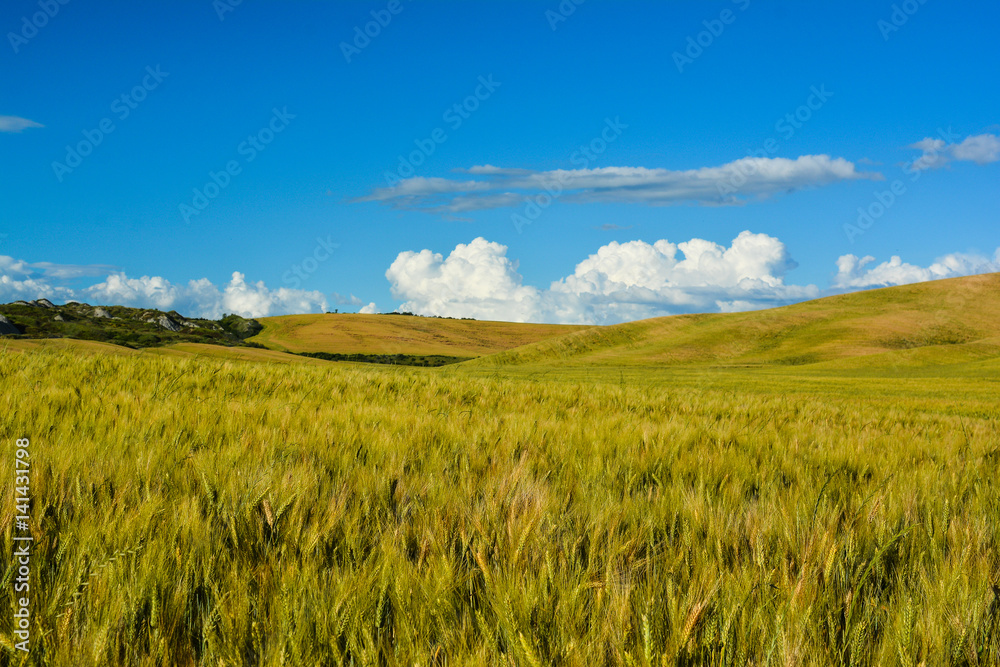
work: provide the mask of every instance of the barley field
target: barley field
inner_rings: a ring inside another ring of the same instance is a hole
[[[0,616],[0,664],[75,665],[986,665],[1000,663],[1000,553],[997,529],[1000,395],[995,378],[859,377],[747,370],[512,374],[316,363],[283,364],[202,356],[115,355],[45,347],[0,353],[3,384],[0,436],[12,458],[15,438],[31,438],[33,555],[31,568],[32,649],[28,663],[13,648],[11,613]],[[3,478],[2,608],[13,609],[13,471]]]

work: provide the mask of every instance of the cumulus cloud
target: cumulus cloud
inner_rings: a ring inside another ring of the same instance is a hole
[[[0,301],[29,300],[45,298],[55,301],[75,300],[108,305],[121,305],[178,311],[187,316],[217,318],[228,312],[249,317],[327,311],[327,300],[321,292],[286,288],[270,289],[262,282],[248,282],[242,273],[234,272],[229,282],[221,289],[207,279],[193,280],[185,284],[174,284],[160,276],[132,278],[114,268],[97,265],[82,266],[47,263],[30,263],[7,256],[0,256]],[[102,274],[105,280],[81,289],[75,289],[59,282]]]
[[[876,258],[869,256],[860,258],[852,254],[841,256],[836,262],[838,270],[833,280],[833,287],[837,289],[858,289],[899,285],[962,276],[994,272],[1000,272],[1000,249],[997,249],[993,259],[974,254],[952,253],[939,258],[927,268],[903,262],[899,256],[893,256],[887,261],[875,265]]]
[[[522,285],[522,278],[517,272],[517,263],[506,257],[507,247],[478,237],[469,244],[459,244],[445,259],[441,254],[425,249],[418,252],[408,251],[400,253],[386,272],[386,277],[391,282],[393,296],[404,301],[399,310],[421,314],[515,321],[531,321],[540,315],[539,289]]]
[[[367,305],[361,308],[359,312],[362,314],[377,314],[378,312],[376,305],[373,301]]]
[[[227,312],[249,317],[262,317],[281,314],[327,311],[327,300],[321,292],[284,288],[270,289],[261,280],[255,283],[247,282],[243,273],[234,272],[229,283],[221,290],[207,279],[193,280],[186,285],[175,285],[161,277],[128,278],[124,273],[111,274],[105,281],[82,290],[86,297],[94,302],[140,307],[151,307],[162,310],[176,310],[185,314],[216,319]]]
[[[727,246],[699,238],[676,243],[664,239],[649,243],[640,240],[606,244],[577,264],[573,273],[551,283],[547,288],[524,284],[516,261],[507,256],[507,247],[481,238],[459,245],[447,256],[427,250],[401,252],[386,273],[394,296],[405,301],[398,309],[424,315],[535,322],[609,324],[665,315],[698,312],[737,312],[774,307],[850,290],[902,284],[990,272],[1000,272],[1000,248],[992,258],[974,254],[954,253],[941,257],[927,268],[902,262],[899,256],[877,265],[873,257],[841,256],[837,261],[838,271],[828,289],[787,283],[784,276],[797,266],[780,239],[744,230]]]
[[[611,323],[677,313],[762,308],[819,296],[817,287],[786,285],[782,275],[795,266],[782,242],[775,238],[747,231],[740,234],[728,248],[699,238],[676,244],[663,239],[652,244],[641,241],[607,244],[578,264],[573,274],[557,280],[546,289],[523,284],[516,262],[506,256],[507,247],[481,238],[457,246],[447,258],[428,250],[401,253],[386,274],[395,296],[406,300],[399,309],[421,314],[488,319],[574,323]]]
[[[40,128],[44,127],[43,125],[31,120],[15,116],[0,116],[0,132],[18,133],[27,128]]]
[[[0,254],[0,301],[7,302],[18,300],[31,300],[42,298],[53,300],[65,300],[73,297],[73,291],[67,287],[51,282],[84,275],[102,275],[102,270],[114,268],[95,265],[69,265],[44,262],[38,263],[31,263]]]
[[[73,298],[73,292],[66,288],[51,285],[44,281],[31,278],[20,279],[4,272],[0,277],[0,302],[9,302],[19,300],[32,300],[44,298],[55,301]]]
[[[706,167],[684,171],[638,167],[611,167],[587,169],[538,171],[522,169],[504,169],[488,165],[468,168],[462,178],[437,178],[415,177],[404,179],[390,186],[377,188],[354,202],[380,202],[395,208],[417,210],[446,215],[484,209],[519,206],[534,198],[557,197],[573,202],[616,202],[664,205],[683,203],[699,203],[705,205],[736,205],[782,193],[844,181],[863,179],[880,180],[883,176],[875,172],[859,172],[853,162],[824,155],[805,155],[796,159],[747,157],[716,167]]]
[[[1000,138],[992,134],[969,136],[959,143],[949,143],[941,138],[926,138],[908,147],[922,151],[922,155],[912,163],[911,169],[919,171],[924,170],[941,168],[955,161],[967,161],[982,165],[1000,161]]]

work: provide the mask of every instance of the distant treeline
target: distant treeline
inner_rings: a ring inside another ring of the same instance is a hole
[[[460,320],[475,321],[475,318],[465,317],[459,318],[435,315],[431,316],[427,315],[420,315],[406,311],[400,312],[379,313],[385,315],[395,315],[421,317],[439,319]]]
[[[342,361],[397,365],[432,367],[437,367],[469,360],[474,357],[460,357],[440,355],[370,354],[348,354],[317,352],[302,352],[297,355],[331,361]]]

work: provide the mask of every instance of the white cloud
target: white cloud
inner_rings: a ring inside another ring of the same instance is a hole
[[[0,116],[0,132],[18,133],[27,128],[41,128],[45,126],[31,120],[14,116]]]
[[[101,303],[141,307],[150,307],[162,310],[176,310],[186,315],[213,318],[221,317],[225,312],[250,317],[262,317],[281,314],[327,311],[327,300],[321,292],[282,288],[271,290],[263,282],[247,283],[243,273],[234,272],[229,283],[221,291],[207,279],[191,280],[186,286],[174,285],[162,277],[129,278],[123,273],[112,274],[103,282],[82,290],[88,299]]]
[[[478,238],[467,244],[459,244],[446,259],[440,254],[425,249],[418,253],[410,251],[400,253],[385,274],[392,285],[392,293],[397,298],[405,300],[398,310],[421,314],[515,321],[529,321],[537,317],[540,310],[539,293],[536,288],[523,286],[517,270],[517,264],[507,258],[505,246]]]
[[[359,312],[362,314],[377,314],[378,312],[376,305],[373,301],[367,305],[361,308]]]
[[[936,138],[926,138],[908,147],[922,151],[922,155],[913,162],[911,168],[917,170],[937,169],[945,166],[955,161],[967,161],[982,165],[1000,161],[1000,138],[992,134],[984,134],[967,137],[959,143],[947,143],[944,139]]]
[[[429,250],[401,252],[386,273],[395,296],[406,301],[398,309],[424,315],[535,322],[608,324],[672,314],[699,312],[736,312],[768,308],[850,290],[902,284],[990,272],[1000,272],[1000,248],[993,258],[959,252],[945,255],[926,268],[905,263],[898,256],[876,266],[874,257],[841,256],[837,261],[838,270],[829,289],[785,283],[785,274],[796,266],[783,243],[777,238],[744,230],[727,247],[701,238],[674,244],[667,240],[608,243],[577,264],[573,273],[542,288],[524,284],[516,262],[506,256],[507,247],[481,238],[457,246],[447,257]]]
[[[73,291],[63,286],[49,283],[49,278],[59,278],[74,271],[85,271],[93,267],[85,267],[44,263],[30,263],[8,256],[0,255],[0,302],[8,302],[18,300],[31,300],[42,298],[57,300],[72,298]]]
[[[141,306],[170,310],[181,298],[181,288],[174,286],[165,278],[144,276],[140,278],[130,279],[123,273],[109,275],[104,282],[86,288],[82,291],[98,303],[131,306]],[[191,286],[194,287],[196,283],[192,281]]]
[[[964,161],[971,161],[980,165],[1000,161],[1000,138],[990,133],[976,136],[967,137],[962,143],[952,147],[951,152],[955,160]]]
[[[68,280],[83,277],[104,276],[118,269],[109,265],[85,265],[59,264],[48,262],[42,262],[30,263],[7,256],[0,255],[0,274],[7,275],[33,275],[58,280]]]
[[[892,256],[889,260],[876,265],[871,265],[877,260],[871,256],[860,258],[852,254],[841,256],[837,261],[838,271],[833,280],[833,287],[839,289],[853,289],[899,285],[969,275],[1000,271],[1000,248],[992,259],[973,254],[953,253],[939,258],[927,268],[903,262],[899,256]]]
[[[71,290],[49,284],[44,281],[30,278],[20,280],[5,273],[0,276],[0,302],[9,302],[19,300],[33,300],[41,298],[46,298],[54,301],[72,298],[73,294]]]
[[[0,256],[0,273],[6,276],[15,275],[24,276],[31,275],[34,271],[29,263],[15,259],[9,256]]]
[[[663,205],[691,202],[709,205],[735,205],[801,189],[860,179],[882,180],[882,175],[875,172],[858,172],[853,162],[824,155],[805,155],[796,159],[746,157],[721,166],[680,171],[639,167],[612,167],[588,169],[537,171],[522,169],[503,169],[489,165],[475,166],[462,172],[482,180],[414,177],[401,180],[393,186],[377,188],[354,202],[380,202],[394,207],[446,214],[522,205],[531,198],[559,197],[572,202],[618,202]]]
[[[205,278],[189,281],[186,285],[174,284],[160,276],[135,278],[101,265],[80,266],[55,264],[46,262],[30,263],[7,256],[0,256],[0,302],[46,298],[55,301],[77,300],[106,305],[120,305],[178,311],[185,316],[217,318],[226,313],[235,313],[249,317],[327,311],[327,300],[321,292],[285,288],[271,289],[262,282],[247,282],[243,273],[234,272],[229,283],[220,289]],[[73,289],[58,282],[102,274],[106,277],[103,281],[82,289]]]
[[[118,270],[118,267],[107,265],[80,265],[58,264],[47,262],[38,262],[30,265],[32,269],[39,271],[47,278],[59,280],[71,280],[84,277],[106,276],[110,273]]]
[[[782,275],[795,266],[779,239],[743,231],[728,247],[700,239],[674,244],[662,239],[652,244],[641,241],[607,244],[578,264],[573,274],[552,283],[547,290],[523,284],[515,262],[506,257],[507,247],[478,238],[467,245],[461,244],[446,258],[429,250],[401,253],[386,274],[395,296],[406,300],[399,309],[420,314],[483,319],[577,323],[612,323],[676,313],[762,308],[819,296],[818,287],[786,285]]]

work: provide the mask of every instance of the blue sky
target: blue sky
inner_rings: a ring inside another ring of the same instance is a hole
[[[160,3],[12,0],[0,8],[2,91],[0,107],[0,300],[46,298],[169,308],[196,315],[407,309],[424,314],[541,321],[610,322],[671,313],[761,308],[842,291],[1000,269],[1000,139],[998,6],[965,1],[807,3],[757,0],[653,2],[551,0],[547,2],[241,2],[230,0]]]

